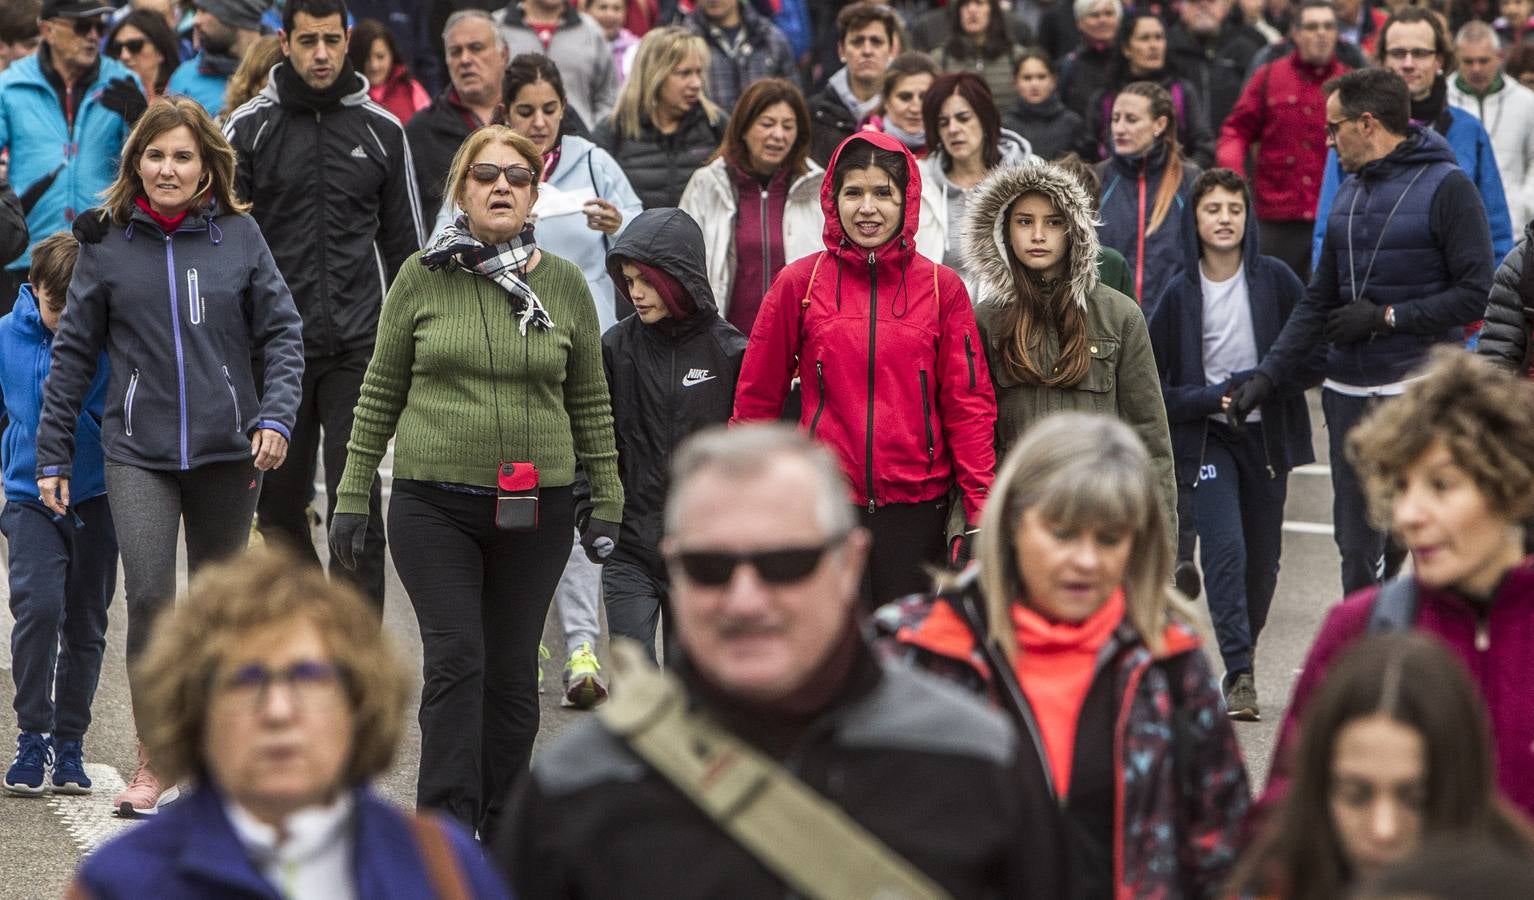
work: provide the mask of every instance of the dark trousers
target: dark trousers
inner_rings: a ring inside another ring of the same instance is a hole
[[[327,357],[305,359],[301,401],[285,464],[267,474],[258,509],[259,528],[264,538],[276,538],[318,563],[306,510],[312,497],[317,455],[323,453],[327,500],[327,526],[335,508],[337,488],[344,470],[355,405],[371,354],[369,348]],[[355,573],[331,559],[330,576],[349,578],[382,610],[385,580],[385,534],[381,498],[381,479],[375,474],[371,489],[366,540]]]
[[[668,574],[658,555],[652,552],[626,553],[621,543],[612,557],[607,560],[602,571],[602,591],[610,637],[628,637],[643,645],[652,662],[656,662],[655,641],[664,611],[667,646],[669,651],[670,623],[669,614],[670,586]]]
[[[397,539],[390,545],[394,564],[417,616],[423,648],[423,684],[419,716],[422,740],[416,805],[449,813],[489,845],[512,783],[527,770],[539,725],[538,650],[551,600],[569,554],[573,533],[573,498],[570,486],[541,488],[539,528],[532,531],[499,531],[494,524],[495,497],[458,493],[425,482],[396,479],[389,509],[389,530]]]
[[[1406,554],[1389,540],[1387,534],[1375,528],[1370,519],[1361,479],[1346,459],[1344,449],[1348,433],[1371,409],[1390,398],[1348,396],[1329,389],[1322,389],[1322,407],[1328,431],[1333,492],[1334,539],[1341,555],[1341,580],[1345,594],[1379,583],[1399,570]]]
[[[0,530],[9,542],[9,607],[15,623],[11,636],[12,669],[16,687],[14,705],[20,731],[52,732],[56,739],[81,739],[87,731],[105,649],[109,605],[116,586],[117,542],[107,497],[102,496],[74,505],[67,516],[59,517],[36,503],[8,500],[0,517]]]
[[[126,642],[131,688],[133,664],[147,644],[157,615],[175,599],[176,583],[177,536],[184,522],[189,573],[195,574],[203,565],[242,551],[246,546],[263,475],[248,459],[204,465],[187,471],[153,470],[107,461],[105,474],[123,568],[128,619]]]
[[[879,507],[871,514],[865,506],[857,508],[861,524],[871,532],[872,546],[862,588],[863,610],[868,612],[889,601],[912,594],[931,591],[931,578],[925,567],[945,564],[944,540],[947,517],[947,499],[943,498],[919,503],[894,503]]]
[[[1311,220],[1261,220],[1259,235],[1260,250],[1262,254],[1276,257],[1290,267],[1303,283],[1309,283],[1311,266],[1312,242],[1315,222]]]
[[[1253,657],[1275,593],[1280,561],[1283,518],[1288,471],[1270,471],[1264,451],[1260,423],[1249,423],[1239,434],[1223,424],[1210,422],[1198,484],[1193,495],[1207,599],[1227,676],[1253,670]]]

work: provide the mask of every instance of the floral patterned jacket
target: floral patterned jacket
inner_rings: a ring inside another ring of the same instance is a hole
[[[1116,630],[1098,664],[1110,667],[1117,700],[1112,748],[1116,773],[1113,847],[1115,896],[1127,900],[1218,897],[1238,855],[1241,824],[1251,802],[1246,772],[1217,681],[1192,629],[1177,623],[1164,633],[1165,652],[1155,656],[1127,620]],[[916,595],[884,606],[874,617],[877,650],[886,658],[901,659],[995,699],[989,669],[968,626],[945,601]]]

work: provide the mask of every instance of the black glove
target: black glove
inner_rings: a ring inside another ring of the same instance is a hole
[[[360,557],[364,549],[368,519],[367,514],[347,513],[336,513],[331,516],[328,537],[332,557],[340,562],[346,569],[355,571]]]
[[[1334,344],[1344,344],[1360,341],[1377,332],[1383,332],[1388,330],[1385,314],[1386,307],[1378,305],[1365,298],[1360,298],[1333,311],[1328,318],[1323,331],[1325,340]]]
[[[949,557],[950,567],[955,571],[962,571],[973,558],[973,542],[978,533],[978,528],[966,525],[965,531],[961,534],[955,536],[950,542]]]
[[[588,499],[578,499],[575,505],[574,524],[577,532],[584,533],[586,530],[594,509],[594,504]]]
[[[1273,381],[1266,375],[1257,371],[1231,393],[1231,403],[1227,413],[1232,426],[1238,428],[1242,425],[1249,414],[1265,402],[1273,392]]]
[[[93,207],[76,216],[73,223],[72,231],[77,240],[83,244],[99,244],[110,229],[111,222],[108,210],[98,207]]]
[[[613,553],[619,538],[620,525],[602,519],[590,517],[581,530],[581,544],[586,553],[588,560],[594,564],[601,564]]]
[[[62,172],[63,166],[61,165],[50,173],[39,178],[30,185],[17,197],[25,216],[30,213],[38,201],[47,191],[57,179],[58,175]]]
[[[103,107],[120,115],[128,126],[132,128],[148,107],[148,101],[140,87],[131,77],[122,76],[107,82],[100,96],[100,102]]]

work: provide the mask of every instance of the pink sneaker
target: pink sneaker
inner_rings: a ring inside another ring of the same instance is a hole
[[[135,818],[151,816],[157,813],[158,805],[163,789],[158,779],[152,770],[142,747],[140,745],[136,770],[126,787],[113,800],[114,810],[118,816],[125,818]]]

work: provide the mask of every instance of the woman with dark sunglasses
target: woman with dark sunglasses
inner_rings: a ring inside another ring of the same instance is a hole
[[[1114,417],[1064,411],[1030,428],[998,468],[976,544],[980,570],[974,595],[958,592],[931,600],[912,598],[879,610],[874,621],[890,652],[1004,703],[1043,764],[1063,817],[1071,898],[1216,897],[1236,858],[1241,823],[1250,802],[1243,760],[1208,661],[1191,624],[1196,616],[1170,586],[1173,554],[1155,466],[1133,429]],[[972,597],[978,614],[965,614],[951,597]],[[1000,658],[1010,670],[998,677],[988,662]]]
[[[425,679],[421,697],[422,765],[416,805],[448,812],[489,842],[512,782],[527,768],[539,722],[537,659],[545,618],[573,542],[575,468],[581,464],[590,483],[592,513],[580,536],[591,562],[602,562],[618,541],[623,502],[596,312],[584,275],[575,264],[538,248],[528,220],[545,162],[532,141],[505,126],[491,125],[470,134],[452,161],[446,193],[464,214],[402,267],[382,307],[375,350],[362,385],[330,533],[331,550],[350,567],[366,540],[369,487],[390,439],[394,439],[394,482],[387,522],[393,561],[417,615],[422,635]]]
[[[106,56],[119,61],[138,76],[148,101],[152,101],[165,93],[167,84],[180,61],[176,37],[162,17],[149,11],[139,10],[130,13],[116,24],[107,35]]]

